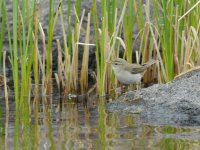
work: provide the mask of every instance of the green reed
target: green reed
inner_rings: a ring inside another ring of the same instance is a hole
[[[19,22],[18,30],[19,42],[20,56],[21,74],[21,78],[20,99],[20,118],[21,122],[24,126],[23,133],[24,133],[22,145],[23,148],[29,148],[28,141],[29,141],[31,136],[29,135],[31,134],[29,129],[30,121],[30,103],[29,105],[30,99],[30,92],[31,80],[30,75],[31,77],[32,66],[36,67],[35,66],[35,63],[36,65],[38,60],[37,60],[34,53],[35,53],[35,46],[33,41],[34,41],[33,35],[35,26],[33,25],[37,24],[37,22],[34,24],[36,13],[35,5],[36,1],[32,1],[30,4],[28,0],[22,0],[21,7],[21,12],[19,9],[19,18],[18,22]],[[35,76],[35,81],[37,82],[38,78],[36,77]],[[35,35],[34,35],[35,38],[37,36]],[[35,75],[35,71],[34,69],[34,73]]]
[[[128,7],[125,14],[123,22],[123,26],[124,40],[126,47],[125,52],[124,54],[126,55],[128,62],[132,63],[132,59],[133,47],[133,28],[135,23],[134,10],[133,12],[134,8],[134,1],[136,0],[129,0],[128,3]]]
[[[71,12],[68,11],[68,16],[67,14],[68,20],[68,29],[72,30],[68,31],[68,35],[66,34],[64,14],[62,4],[60,6],[59,10],[59,14],[61,22],[62,27],[62,31],[64,42],[63,41],[64,46],[62,49],[60,42],[61,41],[57,38],[58,55],[58,73],[55,74],[55,76],[57,83],[59,91],[61,92],[61,87],[64,94],[66,94],[70,92],[77,92],[78,88],[78,81],[79,77],[78,73],[78,69],[79,61],[78,63],[79,48],[79,44],[85,45],[84,46],[83,59],[82,64],[80,80],[81,88],[82,92],[86,93],[88,85],[88,68],[89,52],[90,24],[90,18],[88,15],[88,23],[85,35],[85,43],[79,43],[80,33],[81,35],[81,29],[83,29],[82,25],[85,14],[85,10],[83,10],[80,14],[80,9],[81,5],[80,1],[76,1],[75,7],[74,8],[76,9],[70,8],[71,9],[75,10],[76,15],[74,19],[73,18],[74,22],[71,22]],[[76,23],[75,24],[74,28],[70,28],[72,23]],[[71,5],[71,4],[68,0],[68,4]]]
[[[16,111],[15,130],[15,147],[16,149],[20,148],[19,145],[19,132],[20,134],[19,122],[21,119],[21,123],[24,125],[23,132],[25,135],[22,143],[23,147],[28,147],[27,142],[28,138],[26,137],[30,137],[30,135],[28,127],[27,127],[30,122],[30,111],[29,107],[30,93],[29,88],[30,90],[30,80],[32,65],[38,60],[34,60],[34,57],[32,57],[33,53],[33,37],[34,19],[35,5],[35,1],[31,2],[30,4],[28,0],[22,0],[22,3],[20,3],[16,0],[17,1],[13,1],[13,36],[11,41],[11,39],[10,30],[8,22],[8,17],[6,12],[6,18],[8,34],[8,37],[10,49],[10,58],[12,69],[14,86],[15,98]],[[20,76],[19,75],[19,67],[21,71]],[[21,9],[17,9],[19,8],[19,5]],[[6,9],[6,4],[5,7]]]
[[[163,12],[162,16],[163,18],[163,26],[164,30],[161,29],[160,31],[162,47],[163,52],[163,56],[165,64],[165,66],[167,74],[168,80],[172,80],[174,76],[174,70],[173,65],[174,67],[173,56],[173,36],[175,31],[174,31],[173,27],[174,19],[175,19],[173,15],[174,14],[173,9],[174,11],[173,2],[174,1],[170,1],[168,4],[166,1],[162,1],[161,4],[162,4]]]
[[[191,50],[191,44],[189,43],[188,42],[185,46],[185,39],[188,39],[188,37],[191,37],[191,26],[194,30],[198,31],[199,20],[199,16],[196,14],[200,12],[199,11],[200,6],[197,5],[194,9],[189,12],[184,18],[180,19],[180,18],[198,2],[194,1],[189,2],[187,1],[175,1],[173,0],[168,2],[163,0],[161,0],[158,4],[155,0],[154,5],[155,11],[155,21],[156,19],[155,25],[158,31],[161,44],[162,51],[163,53],[162,57],[167,76],[167,80],[169,81],[173,79],[175,75],[176,75],[183,71],[180,67],[184,64],[185,65],[188,63],[194,62],[194,60],[192,59],[188,59],[186,60],[185,54],[189,54],[192,53],[195,55]],[[197,48],[193,47],[192,49],[195,48],[194,51]],[[161,14],[159,10],[163,10],[161,12]],[[159,20],[157,19],[156,18],[159,18]],[[198,32],[197,35],[199,34]],[[182,57],[184,56],[185,58]]]
[[[158,59],[159,61],[158,80],[161,82],[167,82],[173,79],[177,75],[185,71],[198,65],[199,59],[198,49],[199,23],[199,16],[196,14],[199,13],[199,2],[193,1],[189,4],[188,1],[172,1],[174,0],[168,2],[163,0],[157,1],[154,0],[152,4],[152,9],[150,6],[150,1],[147,1],[145,5],[142,5],[142,1],[139,1],[137,5],[134,3],[134,10],[138,29],[139,29],[138,37],[141,40],[139,54],[138,58],[140,63],[140,57],[142,60],[142,62],[145,62],[153,57],[153,59]]]
[[[87,93],[88,87],[88,73],[89,57],[89,46],[90,45],[86,45],[84,46],[84,50],[82,59],[82,63],[81,72],[80,79],[81,93],[83,94]],[[88,20],[86,32],[85,41],[86,44],[88,43],[89,44],[90,38],[90,16],[91,16],[89,12],[88,16]]]
[[[47,82],[46,80],[47,87],[45,88],[49,89],[47,93],[50,94],[51,92],[51,82],[52,66],[52,44],[53,34],[54,28],[53,30],[54,20],[54,5],[55,1],[53,0],[49,0],[49,9],[48,24],[48,42],[47,46],[46,61],[46,78]]]
[[[99,115],[98,122],[97,134],[98,133],[97,145],[97,149],[106,150],[107,148],[107,143],[106,138],[107,140],[106,131],[107,131],[106,124],[107,116],[105,108],[105,99],[102,97],[100,97],[98,111]]]
[[[68,27],[67,42],[69,54],[70,56],[72,53],[72,39],[71,24],[71,0],[66,1],[69,2],[67,4],[68,8],[67,15],[67,23]]]
[[[137,62],[145,62],[151,59],[158,59],[160,63],[158,66],[160,68],[158,73],[160,82],[166,82],[171,80],[177,75],[200,64],[199,55],[199,29],[200,23],[198,14],[200,10],[198,2],[194,1],[171,1],[167,2],[162,0],[152,2],[153,12],[151,9],[149,0],[144,6],[142,0],[135,1],[133,0],[114,1],[106,0],[101,1],[101,12],[97,12],[96,0],[92,0],[91,13],[94,29],[94,40],[96,48],[97,87],[97,91],[99,95],[109,94],[110,89],[114,84],[113,74],[110,66],[107,62],[119,56],[119,47],[122,46],[124,50],[124,57],[130,62],[132,62],[132,55],[135,41],[140,39],[140,48]],[[16,109],[22,106],[28,105],[28,101],[22,97],[30,93],[31,77],[32,71],[34,76],[35,89],[38,91],[40,69],[42,73],[42,84],[49,95],[51,91],[50,85],[52,85],[52,43],[57,20],[60,16],[62,24],[62,29],[64,41],[64,47],[61,46],[59,38],[57,42],[59,54],[58,61],[58,75],[56,75],[57,83],[61,84],[62,88],[68,92],[65,93],[78,90],[79,75],[78,72],[79,40],[81,32],[85,31],[85,39],[84,48],[83,59],[80,83],[82,91],[86,92],[88,85],[88,66],[89,46],[90,18],[88,15],[88,20],[87,29],[83,30],[83,19],[85,15],[85,11],[81,11],[81,1],[76,1],[75,6],[73,8],[70,0],[67,1],[68,7],[67,18],[68,30],[66,33],[64,13],[61,0],[58,6],[54,8],[55,0],[49,0],[49,6],[48,29],[47,35],[45,35],[39,21],[40,17],[40,10],[36,10],[34,0],[30,3],[26,0],[22,0],[20,9],[18,1],[13,1],[13,34],[11,38],[6,9],[6,0],[0,0],[0,11],[2,15],[0,42],[0,50],[3,47],[4,33],[5,28],[8,27],[8,37],[10,49],[10,59],[12,67],[16,105]],[[39,32],[42,36],[42,42],[44,46],[43,53],[44,57],[43,61],[38,48],[38,36]],[[138,30],[138,34],[135,38],[132,31],[136,26]],[[71,9],[75,12],[76,18],[71,19]],[[98,19],[100,14],[102,19],[100,23]],[[154,68],[154,76],[156,76],[156,68]],[[47,47],[44,39],[47,38]],[[18,72],[19,68],[21,71],[21,76]],[[27,113],[27,115],[29,111],[27,106]],[[74,22],[74,27],[71,26]]]
[[[136,20],[135,20],[137,24],[138,30],[139,31],[143,30],[143,28],[145,24],[145,18],[144,13],[143,4],[142,0],[138,0],[138,4],[135,0],[134,3],[134,12]]]
[[[15,96],[15,102],[16,110],[20,110],[19,109],[19,97],[18,82],[19,84],[18,77],[18,60],[17,62],[18,55],[17,57],[18,50],[17,35],[17,31],[18,15],[18,0],[14,1],[13,2],[13,47],[10,47],[11,53],[10,51],[11,57],[11,62],[13,73],[14,86]],[[15,124],[15,134],[14,145],[16,149],[19,149],[19,119],[19,115],[16,117]],[[19,114],[18,111],[15,113],[18,114]]]
[[[17,42],[18,38],[17,35],[18,25],[17,27],[18,21],[18,0],[14,1],[13,2],[13,41],[12,45],[14,46],[10,47],[11,62],[12,68],[12,70],[14,83],[15,99],[16,103],[16,107],[17,111],[19,107],[19,91],[18,87],[19,83],[18,76],[18,53],[17,55],[18,51],[18,40]]]
[[[96,4],[96,0],[92,0],[92,11],[91,13],[93,17],[94,30],[94,34],[96,47],[96,51],[97,71],[97,92],[101,95],[108,94],[110,90],[111,84],[111,67],[107,63],[112,57],[114,50],[114,48],[116,48],[117,39],[124,15],[126,7],[127,1],[124,2],[123,9],[120,11],[122,12],[118,22],[116,21],[118,12],[116,11],[112,11],[116,14],[109,15],[110,6],[113,7],[112,10],[114,9],[117,10],[117,3],[113,1],[102,1],[101,11],[102,18],[101,27],[100,27],[98,19],[98,14]],[[108,19],[112,19],[111,23],[109,23]],[[113,19],[112,16],[116,16]],[[117,53],[119,52],[114,52]]]
[[[1,28],[0,33],[1,31],[0,38],[0,71],[2,68],[2,62],[3,56],[2,58],[3,54],[2,56],[3,52],[3,45],[5,32],[6,20],[6,8],[5,10],[6,6],[5,8],[6,2],[6,0],[0,0],[0,7],[1,21],[0,26]]]
[[[16,53],[18,45],[17,42],[17,29],[18,11],[18,0],[14,1],[13,2],[13,42],[11,42],[11,32],[9,24],[7,10],[6,1],[4,1],[3,6],[5,11],[5,15],[3,16],[6,22],[6,25],[8,33],[8,37],[10,52],[10,58],[12,69],[13,80],[14,84],[15,98],[15,106],[16,110],[18,110],[19,106],[19,100],[18,79],[18,72],[17,51]],[[19,111],[17,111],[16,112],[15,126],[14,145],[15,149],[19,149],[19,134],[20,136],[19,127]]]

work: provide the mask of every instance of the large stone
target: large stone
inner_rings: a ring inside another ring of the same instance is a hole
[[[190,126],[200,125],[200,70],[196,70],[188,73],[176,79],[170,83],[166,84],[156,84],[150,87],[142,89],[137,91],[133,91],[126,93],[126,98],[124,98],[125,94],[114,101],[108,104],[108,110],[113,112],[121,112],[135,114],[139,114],[142,121],[146,123],[159,124]]]

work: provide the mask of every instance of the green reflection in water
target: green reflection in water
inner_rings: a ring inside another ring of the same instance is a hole
[[[30,118],[30,114],[28,100],[26,99],[24,99],[24,104],[21,108],[20,113],[20,120],[22,127],[21,135],[22,137],[22,145],[23,149],[30,149],[31,147],[31,141],[30,143],[32,135],[30,134],[31,132],[30,133],[31,129]]]
[[[80,140],[79,139],[79,134],[80,132],[78,122],[78,112],[77,108],[75,104],[66,104],[64,110],[64,117],[65,122],[63,122],[65,126],[64,127],[64,136],[65,140],[63,144],[63,147],[66,147],[68,149],[75,149],[76,147],[76,141]],[[78,150],[78,145],[77,148]]]
[[[45,101],[50,102],[50,105],[47,105],[44,110],[44,118],[45,116],[44,121],[44,123],[47,130],[47,136],[50,142],[50,146],[49,148],[50,150],[54,150],[55,148],[55,142],[53,136],[52,120],[53,116],[52,118],[52,107],[51,109],[52,98],[50,97]]]
[[[39,123],[38,125],[39,121],[39,99],[38,92],[39,94],[38,88],[36,88],[35,93],[34,102],[35,102],[34,117],[34,124],[31,134],[34,135],[32,139],[33,143],[33,149],[37,150],[38,148],[39,150]]]
[[[163,126],[153,126],[141,123],[137,116],[117,113],[107,113],[106,108],[105,99],[101,98],[97,105],[86,108],[81,105],[79,108],[76,103],[70,104],[68,100],[61,106],[63,108],[58,111],[54,111],[59,104],[59,102],[54,105],[51,99],[41,101],[49,101],[49,104],[42,104],[41,108],[33,107],[32,111],[32,115],[27,116],[27,114],[22,115],[22,111],[28,111],[22,108],[20,112],[16,111],[16,115],[14,129],[16,131],[12,131],[13,124],[8,132],[10,135],[8,141],[4,141],[3,131],[0,140],[0,144],[13,142],[12,135],[14,135],[14,146],[8,144],[8,149],[46,149],[67,149],[71,150],[86,149],[98,149],[102,150],[113,149],[122,149],[126,150],[133,149],[172,149],[197,149],[200,145],[198,138],[188,139],[192,137],[192,132],[199,131],[194,129],[177,127]],[[0,123],[0,127],[6,130],[5,125]],[[179,136],[185,133],[190,136]]]
[[[21,104],[20,108],[16,110],[15,122],[14,133],[14,145],[15,149],[31,149],[32,145],[32,141],[31,137],[32,137],[31,133],[32,129],[31,128],[29,104],[29,101],[27,97],[21,97],[20,101],[21,100],[22,101]]]
[[[19,115],[19,111],[16,111],[16,114],[14,128],[14,146],[15,150],[21,149],[20,148],[20,139],[19,141],[20,137],[20,128]]]
[[[106,118],[107,116],[105,110],[105,99],[101,98],[100,97],[98,108],[99,117],[98,120],[98,130],[97,128],[98,136],[97,145],[98,149],[105,150],[106,150]]]
[[[1,149],[5,149],[5,144],[4,146],[5,138],[5,127],[3,119],[0,119],[0,145]],[[3,113],[2,106],[0,106],[0,118],[3,118]],[[4,99],[0,98],[1,101]]]
[[[164,126],[157,129],[159,132],[159,133],[164,135],[164,138],[161,138],[161,139],[156,146],[164,150],[177,150],[195,149],[200,146],[200,142],[197,140],[187,139],[187,135],[192,135],[192,132],[195,133],[195,129],[186,128],[176,127],[168,126]],[[184,137],[184,133],[186,134]],[[167,137],[168,136],[170,137]]]

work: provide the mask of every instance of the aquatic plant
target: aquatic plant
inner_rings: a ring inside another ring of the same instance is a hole
[[[119,49],[123,48],[123,58],[133,63],[133,50],[136,42],[140,40],[140,48],[135,51],[136,59],[136,63],[144,63],[152,58],[159,60],[159,64],[153,68],[153,72],[148,71],[145,77],[145,83],[151,80],[150,76],[153,78],[158,78],[158,82],[167,82],[173,79],[177,75],[182,73],[200,64],[199,53],[199,28],[200,24],[198,15],[199,11],[199,2],[192,1],[189,5],[187,1],[173,1],[167,2],[162,0],[158,1],[153,0],[152,4],[147,0],[145,4],[142,0],[134,1],[135,0],[112,1],[101,0],[101,12],[97,12],[96,0],[92,0],[92,6],[89,14],[85,14],[85,10],[81,11],[81,1],[76,1],[73,8],[70,0],[67,1],[68,7],[67,18],[64,18],[63,1],[60,0],[58,6],[54,7],[55,1],[53,0],[49,1],[48,29],[46,34],[40,22],[41,9],[40,4],[33,1],[29,5],[27,0],[23,0],[23,4],[13,0],[13,31],[11,36],[10,24],[9,26],[6,4],[6,1],[1,0],[0,5],[2,16],[1,30],[3,34],[5,29],[8,31],[8,35],[10,54],[9,58],[12,66],[13,79],[16,103],[16,109],[29,102],[23,99],[23,95],[29,95],[30,100],[31,89],[34,89],[35,96],[39,91],[39,85],[41,82],[43,95],[48,95],[52,93],[52,44],[57,21],[60,17],[63,37],[63,46],[57,38],[57,43],[58,55],[57,59],[58,63],[58,70],[55,75],[59,91],[64,91],[64,93],[77,92],[80,87],[82,93],[87,93],[88,89],[88,74],[89,46],[95,46],[96,51],[96,80],[97,94],[102,95],[109,94],[111,88],[115,88],[117,84],[110,66],[107,62],[119,56]],[[79,45],[83,46],[82,64],[78,63],[79,49]],[[90,35],[91,27],[94,27],[94,40],[95,44],[90,43]],[[83,18],[88,15],[87,29],[83,30]],[[80,43],[80,34],[85,31],[85,43]],[[4,34],[0,35],[0,48],[2,48]],[[72,24],[71,10],[75,12],[75,17]],[[138,35],[135,36],[133,32],[134,27],[138,29]],[[43,49],[37,48],[41,38]],[[81,66],[81,71],[79,76],[79,71],[78,66]],[[65,25],[66,21],[68,26],[66,31]],[[102,20],[98,20],[99,16],[101,16]],[[34,80],[30,80],[32,75]],[[76,25],[72,26],[73,22]],[[21,73],[19,76],[19,69]]]

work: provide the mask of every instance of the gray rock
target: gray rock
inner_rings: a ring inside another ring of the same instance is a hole
[[[164,125],[162,124],[174,125],[189,126],[193,126],[200,125],[200,70],[194,70],[176,79],[170,83],[166,84],[156,84],[150,87],[146,88],[136,91],[131,91],[129,92],[122,96],[107,105],[108,111],[116,111],[125,113],[129,113],[133,114],[138,113],[142,121],[146,123],[159,124]]]

